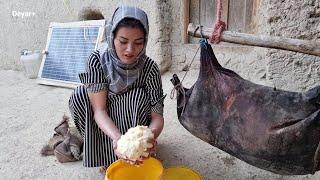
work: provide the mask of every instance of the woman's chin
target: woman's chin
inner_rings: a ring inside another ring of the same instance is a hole
[[[135,58],[124,58],[120,60],[123,62],[122,63],[129,65],[135,63]]]

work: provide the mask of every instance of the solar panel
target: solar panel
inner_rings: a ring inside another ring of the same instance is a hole
[[[95,21],[86,21],[67,23],[51,23],[49,29],[48,38],[46,48],[46,52],[43,58],[38,78],[38,82],[41,84],[62,86],[67,87],[74,87],[80,84],[80,81],[78,75],[80,72],[84,72],[86,63],[89,56],[98,46],[102,38],[105,20],[97,20]]]

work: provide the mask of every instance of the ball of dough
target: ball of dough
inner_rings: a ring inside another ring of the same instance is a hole
[[[147,157],[149,154],[146,152],[147,148],[152,148],[153,144],[146,142],[150,139],[154,139],[154,135],[151,130],[146,126],[135,126],[137,127],[130,128],[124,136],[123,134],[119,140],[118,139],[117,145],[117,149],[121,154],[125,155],[128,159],[133,160],[131,161],[141,160],[141,157]]]

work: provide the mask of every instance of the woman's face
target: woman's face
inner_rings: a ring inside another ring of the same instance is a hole
[[[145,40],[144,39],[144,33],[141,29],[137,28],[126,27],[122,27],[120,28],[119,28],[115,36],[114,40],[114,44],[116,51],[117,55],[124,64],[131,64],[135,62],[136,58],[142,50],[144,47]]]

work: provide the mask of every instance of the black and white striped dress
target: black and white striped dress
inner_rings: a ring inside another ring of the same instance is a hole
[[[160,74],[158,66],[153,60],[148,57],[145,60],[145,64],[138,78],[127,91],[121,94],[116,94],[109,92],[108,89],[108,81],[104,74],[100,61],[99,51],[97,50],[92,53],[89,57],[85,73],[78,74],[83,85],[76,88],[70,98],[69,103],[70,112],[77,128],[84,139],[83,156],[83,165],[86,167],[108,166],[112,163],[117,160],[112,147],[112,140],[99,128],[94,119],[92,108],[89,101],[88,92],[108,91],[108,93],[107,108],[108,106],[108,114],[123,135],[129,128],[139,125],[149,125],[151,121],[151,112],[163,113],[163,99],[164,99]]]

